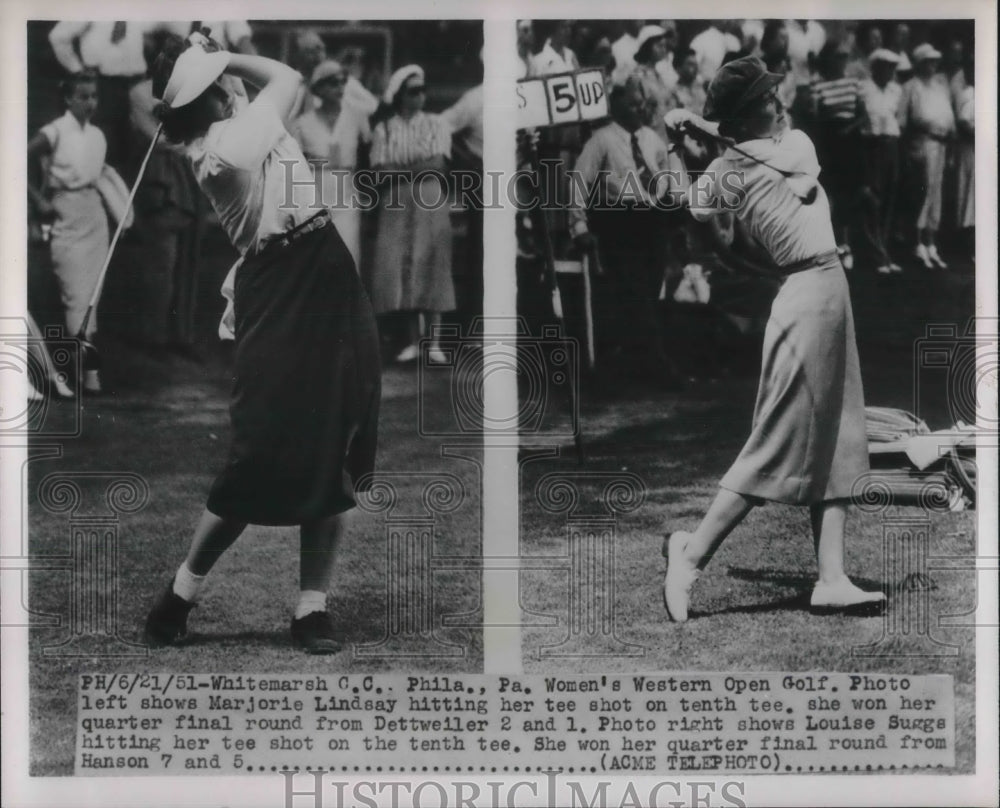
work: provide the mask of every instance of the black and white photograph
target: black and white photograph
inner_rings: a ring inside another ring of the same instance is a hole
[[[516,29],[519,68],[518,166],[526,169],[517,222],[518,310],[532,333],[575,344],[563,391],[550,384],[545,424],[532,438],[561,444],[559,457],[524,454],[520,469],[523,647],[524,671],[853,671],[954,676],[956,771],[974,769],[977,710],[975,609],[980,578],[971,562],[977,551],[976,404],[996,380],[995,357],[977,360],[976,347],[996,344],[996,331],[976,319],[975,25],[962,19],[520,19]],[[902,751],[886,769],[915,764]],[[601,105],[584,92],[595,80]]]
[[[90,672],[481,671],[483,638],[474,618],[479,599],[477,570],[431,569],[432,554],[480,558],[479,448],[448,458],[418,424],[417,409],[444,409],[460,369],[425,374],[420,368],[448,363],[436,335],[474,318],[481,310],[482,230],[474,211],[457,203],[452,173],[482,171],[482,25],[477,21],[249,20],[218,21],[30,21],[28,25],[28,311],[43,372],[28,379],[33,422],[24,477],[28,555],[48,561],[32,565],[25,617],[31,628],[31,772],[38,775],[72,775],[77,676]],[[396,176],[395,198],[379,184]],[[469,616],[442,629],[444,615]]]
[[[0,473],[3,805],[18,808],[107,805],[312,808],[554,806],[589,808],[803,805],[997,805],[998,771],[997,470],[997,8],[986,0],[813,3],[510,1],[294,0],[174,0],[9,0],[0,5],[0,91],[7,136],[0,145]]]

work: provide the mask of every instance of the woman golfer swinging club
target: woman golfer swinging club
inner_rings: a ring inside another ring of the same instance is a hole
[[[267,58],[224,52],[211,40],[202,39],[186,48],[162,52],[154,65],[153,93],[163,100],[158,110],[166,137],[183,145],[199,184],[211,202],[226,233],[243,258],[234,280],[235,336],[235,377],[231,403],[232,441],[226,465],[214,483],[184,563],[147,618],[144,634],[149,645],[173,645],[185,636],[188,613],[195,604],[207,572],[248,525],[300,525],[300,597],[291,628],[293,641],[308,653],[325,654],[340,650],[325,604],[336,546],[344,531],[346,512],[354,506],[354,485],[374,467],[380,385],[378,342],[374,318],[347,247],[312,193],[312,169],[282,122],[294,105],[302,78],[295,70]],[[237,113],[224,73],[259,87],[256,99]],[[286,189],[301,193],[301,198],[286,198]]]
[[[860,590],[844,572],[844,534],[847,506],[855,479],[869,469],[863,394],[847,280],[837,256],[828,200],[816,179],[820,170],[813,144],[802,131],[788,130],[776,89],[783,77],[769,72],[756,57],[742,57],[722,66],[709,86],[704,118],[718,123],[718,134],[736,143],[715,160],[688,191],[687,203],[695,220],[704,221],[725,210],[732,211],[769,256],[783,281],[771,310],[764,337],[762,370],[750,437],[736,461],[720,482],[720,491],[695,532],[674,531],[663,543],[668,565],[664,583],[665,604],[672,620],[686,621],[691,586],[722,542],[754,506],[766,501],[809,506],[819,574],[809,604],[814,613],[878,614],[885,607],[885,594]],[[711,132],[712,125],[681,108],[664,116],[669,130],[677,134],[694,126]]]

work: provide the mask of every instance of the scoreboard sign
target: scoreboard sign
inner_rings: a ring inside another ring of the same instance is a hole
[[[518,128],[534,128],[570,124],[607,117],[608,113],[608,103],[603,72],[595,68],[517,81]]]

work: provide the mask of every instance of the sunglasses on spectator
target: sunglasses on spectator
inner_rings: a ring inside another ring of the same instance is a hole
[[[405,88],[405,94],[410,96],[414,96],[425,93],[425,88],[425,85],[415,86]]]

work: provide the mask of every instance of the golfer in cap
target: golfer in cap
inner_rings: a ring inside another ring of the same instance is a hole
[[[775,274],[783,279],[765,331],[762,369],[751,434],[738,458],[720,483],[720,491],[696,530],[673,532],[663,543],[668,565],[664,587],[666,607],[674,621],[687,620],[689,595],[697,576],[726,537],[756,505],[769,501],[809,506],[820,576],[811,594],[811,609],[818,613],[841,612],[866,614],[881,611],[885,598],[881,592],[865,592],[849,581],[844,570],[844,526],[854,481],[868,469],[864,405],[848,285],[837,254],[827,198],[817,179],[820,169],[812,143],[802,131],[788,130],[776,90],[783,77],[769,72],[757,57],[742,57],[722,66],[710,84],[704,115],[730,146],[689,189],[687,203],[696,220],[705,221],[725,210],[732,211],[773,262]],[[667,128],[679,134],[697,127],[712,131],[714,127],[684,109],[667,113]]]
[[[200,186],[213,205],[222,226],[242,258],[234,280],[235,369],[231,407],[232,439],[227,463],[213,485],[186,558],[146,620],[145,637],[151,645],[169,645],[184,639],[188,613],[197,601],[207,572],[249,524],[300,526],[300,597],[291,626],[293,641],[309,653],[332,653],[340,649],[326,605],[335,548],[345,529],[345,513],[354,506],[355,483],[373,469],[380,388],[377,332],[373,315],[347,248],[315,194],[312,169],[283,123],[298,95],[301,75],[285,65],[263,57],[223,52],[210,40],[178,52],[176,48],[160,53],[153,70],[153,93],[163,100],[158,110],[166,137],[183,146]],[[255,100],[236,113],[227,76],[246,81],[260,88]]]

